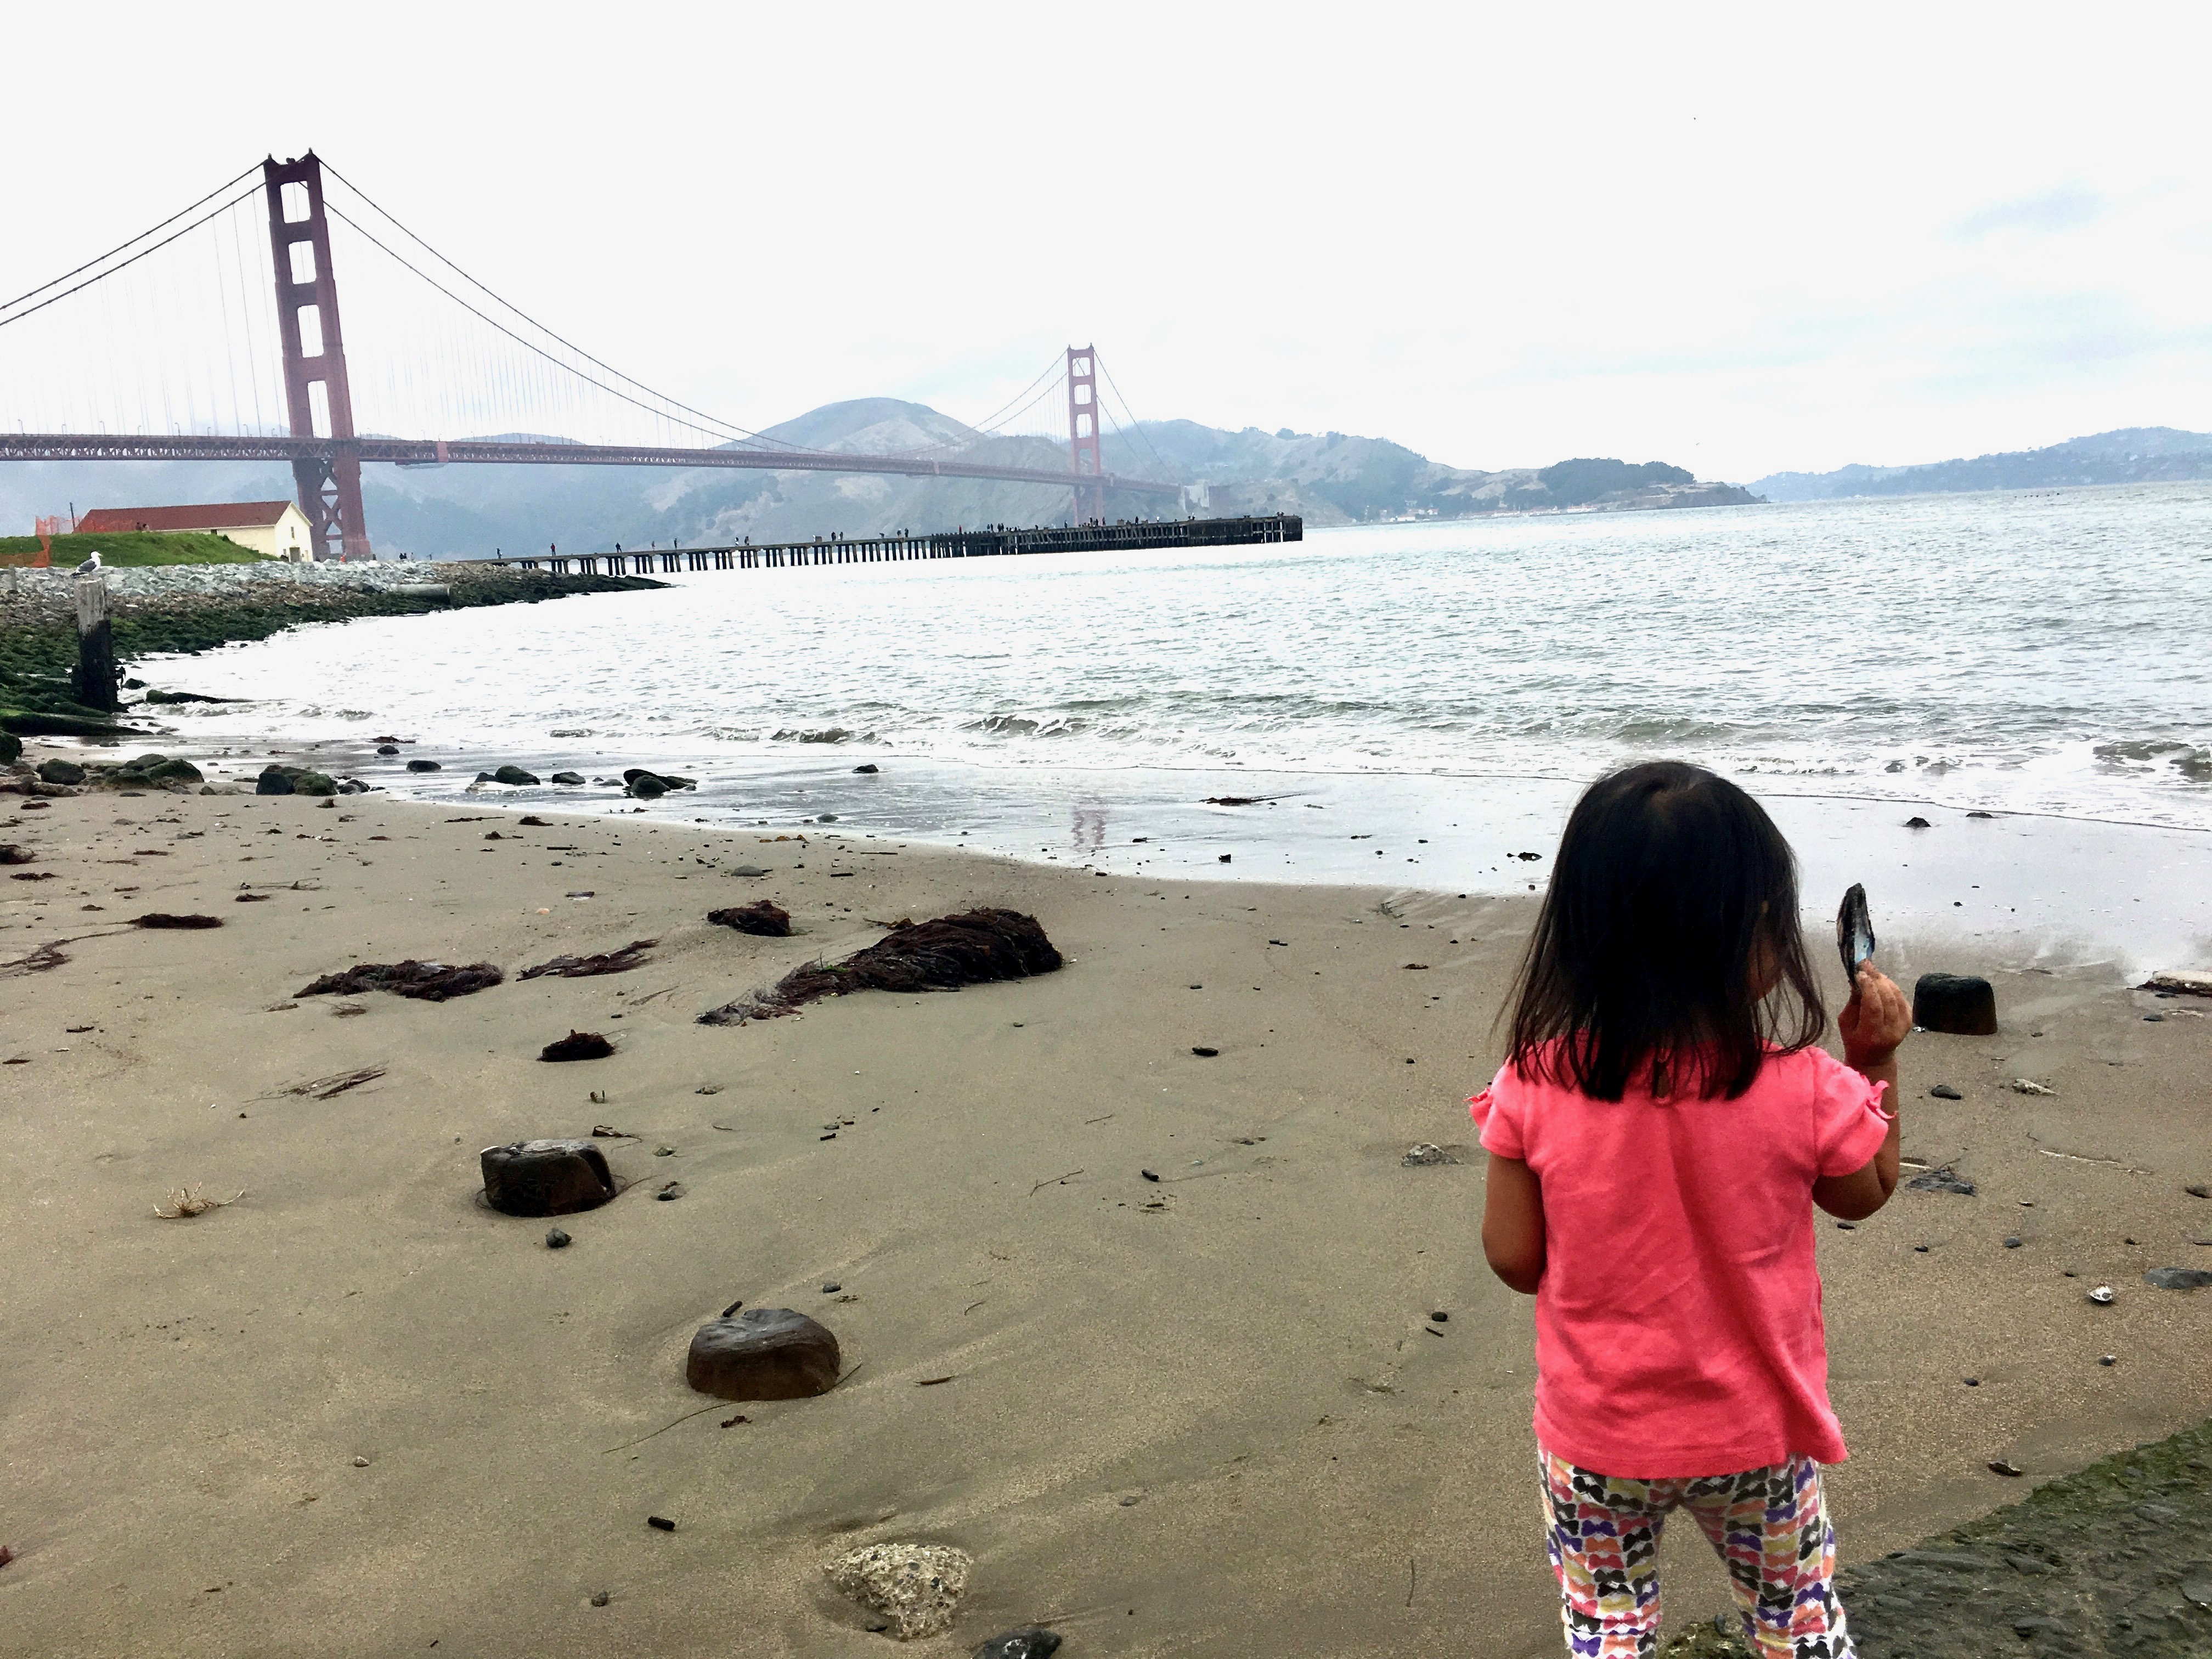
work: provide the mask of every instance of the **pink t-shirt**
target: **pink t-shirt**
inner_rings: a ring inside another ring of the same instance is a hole
[[[1816,1178],[1851,1173],[1869,1162],[1887,1133],[1879,1086],[1817,1048],[1770,1057],[1741,1098],[1656,1100],[1646,1087],[1610,1103],[1504,1068],[1471,1106],[1486,1150],[1526,1163],[1540,1181],[1547,1257],[1536,1297],[1535,1433],[1547,1449],[1596,1473],[1632,1479],[1710,1476],[1765,1467],[1801,1453],[1832,1464],[1847,1454],[1826,1390],[1826,1356],[1809,1192]]]

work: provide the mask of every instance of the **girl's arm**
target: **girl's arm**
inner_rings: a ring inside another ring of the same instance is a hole
[[[1899,1175],[1900,1133],[1895,1050],[1911,1030],[1911,1008],[1899,988],[1869,963],[1862,965],[1851,1000],[1838,1017],[1838,1030],[1844,1040],[1845,1063],[1874,1083],[1887,1084],[1890,1120],[1886,1136],[1869,1163],[1848,1175],[1815,1181],[1812,1194],[1818,1207],[1843,1220],[1862,1220],[1881,1210],[1896,1188]]]
[[[1525,1162],[1492,1153],[1488,1157],[1482,1240],[1487,1262],[1498,1277],[1516,1292],[1535,1294],[1546,1265],[1546,1239],[1540,1181]]]

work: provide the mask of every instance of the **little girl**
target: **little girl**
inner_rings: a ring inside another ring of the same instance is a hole
[[[1568,1650],[1577,1656],[1646,1659],[1656,1652],[1661,1610],[1656,1553],[1666,1516],[1686,1508],[1723,1558],[1747,1635],[1771,1659],[1852,1659],[1819,1468],[1847,1455],[1830,1401],[1811,1207],[1856,1220],[1881,1209],[1899,1178],[1895,1050],[1911,1028],[1903,994],[1868,964],[1838,1020],[1844,1062],[1816,1046],[1827,1024],[1801,933],[1793,854],[1760,807],[1735,785],[1686,763],[1654,763],[1627,768],[1595,783],[1573,808],[1517,985],[1509,1056],[1491,1087],[1471,1103],[1489,1158],[1482,1239],[1489,1266],[1509,1286],[1536,1297],[1535,1431],[1546,1495],[1548,1553],[1561,1590]]]

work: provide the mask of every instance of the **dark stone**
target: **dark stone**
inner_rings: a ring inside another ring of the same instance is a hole
[[[1932,827],[1929,822],[1923,817],[1916,815],[1906,821],[1905,827],[1911,829],[1925,829]]]
[[[558,1249],[568,1247],[573,1241],[570,1234],[556,1226],[549,1230],[545,1237],[545,1243],[549,1249]]]
[[[150,753],[121,763],[106,775],[103,781],[112,785],[133,784],[167,785],[171,783],[198,784],[205,781],[198,769],[187,761]]]
[[[822,823],[832,823],[837,821],[838,815],[833,812],[818,814],[816,821]]]
[[[198,930],[221,927],[223,924],[220,918],[199,915],[161,913],[149,913],[132,919],[131,925],[143,928],[161,929]]]
[[[764,877],[770,873],[766,868],[751,865],[740,865],[732,867],[727,873],[732,877],[747,878],[758,878]]]
[[[380,756],[385,757],[396,756],[400,752],[397,745],[381,744],[376,748],[376,753]]]
[[[562,771],[551,775],[550,781],[556,785],[580,786],[586,782],[584,776],[573,771]]]
[[[1953,1086],[1942,1083],[1931,1087],[1929,1091],[1930,1097],[1952,1101],[1963,1100],[1963,1094]]]
[[[328,798],[335,795],[337,789],[336,781],[327,775],[312,770],[302,770],[290,780],[292,793],[303,796]]]
[[[36,774],[42,781],[59,786],[76,786],[85,782],[87,774],[83,767],[62,757],[49,757],[39,765]]]
[[[596,1607],[609,1606],[611,1600],[610,1593],[605,1590],[593,1593],[590,1599],[590,1605]]]
[[[1431,1322],[1438,1323],[1448,1322],[1450,1315],[1446,1311],[1439,1310],[1431,1312],[1429,1317]]]
[[[1063,1644],[1061,1637],[1047,1628],[1033,1626],[1014,1630],[990,1638],[974,1650],[970,1659],[1051,1659]]]
[[[514,764],[503,764],[493,772],[492,780],[501,784],[516,787],[537,786],[540,781],[536,775]]]
[[[2212,1270],[2178,1267],[2159,1267],[2146,1272],[2143,1276],[2145,1282],[2157,1288],[2184,1290],[2212,1287]]]
[[[1203,1046],[1194,1046],[1191,1051],[1194,1056],[1208,1058],[1218,1057],[1219,1051],[1217,1048]]]
[[[541,1139],[487,1147],[479,1154],[487,1202],[501,1212],[520,1216],[552,1216],[593,1209],[614,1198],[617,1190],[603,1152],[587,1139]]]
[[[301,996],[325,994],[354,995],[380,989],[406,997],[440,1002],[499,985],[505,978],[501,969],[487,962],[459,967],[410,959],[392,964],[364,963],[319,978],[295,994]]]
[[[234,896],[234,902],[269,902],[271,895],[242,892]]]
[[[822,1285],[822,1293],[826,1295],[837,1293],[842,1288],[841,1283],[837,1281],[828,1281]]]
[[[1218,856],[1218,861],[1225,864],[1232,861],[1232,854],[1225,853]]]
[[[409,760],[406,763],[406,769],[411,772],[419,773],[436,772],[442,769],[441,763],[432,760],[416,758]]]
[[[1998,1030],[1994,990],[1988,981],[1978,977],[1936,973],[1921,975],[1914,988],[1912,1018],[1915,1024],[1930,1031],[1964,1035],[1994,1035]]]
[[[614,1053],[613,1044],[602,1035],[573,1030],[567,1036],[548,1044],[541,1051],[539,1058],[543,1061],[558,1062],[593,1060],[609,1057]]]
[[[2002,1242],[2005,1249],[2017,1249],[2021,1247],[2024,1242],[2019,1236],[2008,1236]]]
[[[672,775],[659,775],[643,769],[625,769],[622,776],[630,795],[641,799],[652,799],[675,790],[696,787],[696,780]]]
[[[873,763],[863,763],[852,769],[854,773],[860,775],[873,775],[878,773],[878,767]]]
[[[1160,1175],[1148,1169],[1144,1169],[1139,1170],[1141,1177],[1148,1182],[1158,1182],[1161,1180]]]
[[[26,865],[34,861],[33,855],[20,846],[13,843],[0,844],[0,866],[15,866]]]
[[[803,1314],[787,1309],[755,1308],[707,1322],[694,1335],[687,1358],[686,1379],[693,1389],[734,1401],[792,1399],[821,1395],[835,1386],[842,1364],[838,1343],[832,1332]]]
[[[677,1529],[677,1523],[672,1519],[658,1516],[647,1516],[647,1526],[658,1530],[672,1532]]]
[[[1922,1172],[1904,1183],[1908,1190],[1925,1192],[1943,1192],[1971,1196],[1976,1194],[1978,1189],[1975,1184],[1959,1176],[1949,1165]]]
[[[764,899],[748,904],[709,911],[706,919],[712,924],[727,927],[745,933],[767,937],[789,937],[792,932],[789,914],[771,901]]]
[[[12,765],[20,759],[22,750],[21,739],[10,732],[0,731],[0,765]]]

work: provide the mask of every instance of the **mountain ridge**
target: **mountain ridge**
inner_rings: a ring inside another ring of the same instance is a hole
[[[1065,487],[986,480],[758,469],[534,465],[455,465],[370,471],[362,490],[371,541],[381,554],[432,558],[753,540],[763,542],[1064,520],[1071,507]],[[1109,473],[1194,486],[1183,507],[1152,495],[1109,492],[1108,517],[1297,513],[1312,527],[1380,520],[1552,511],[1603,511],[1744,504],[1757,498],[1736,485],[1705,483],[1667,463],[1578,457],[1545,467],[1478,471],[1439,464],[1391,440],[1336,433],[1232,431],[1170,420],[1107,434],[1101,453]],[[821,405],[730,447],[755,447],[760,441],[827,453],[933,454],[1053,472],[1068,468],[1067,445],[1053,438],[986,434],[921,403],[871,397]],[[175,501],[290,496],[289,468],[197,462],[37,462],[0,468],[0,522],[117,499]],[[568,441],[554,434],[531,434],[534,442]]]
[[[2212,479],[2212,434],[2164,427],[2132,427],[2078,437],[2041,448],[1894,466],[1851,465],[1824,473],[1781,471],[1757,480],[1747,487],[1775,501],[1802,501],[1863,496]]]

